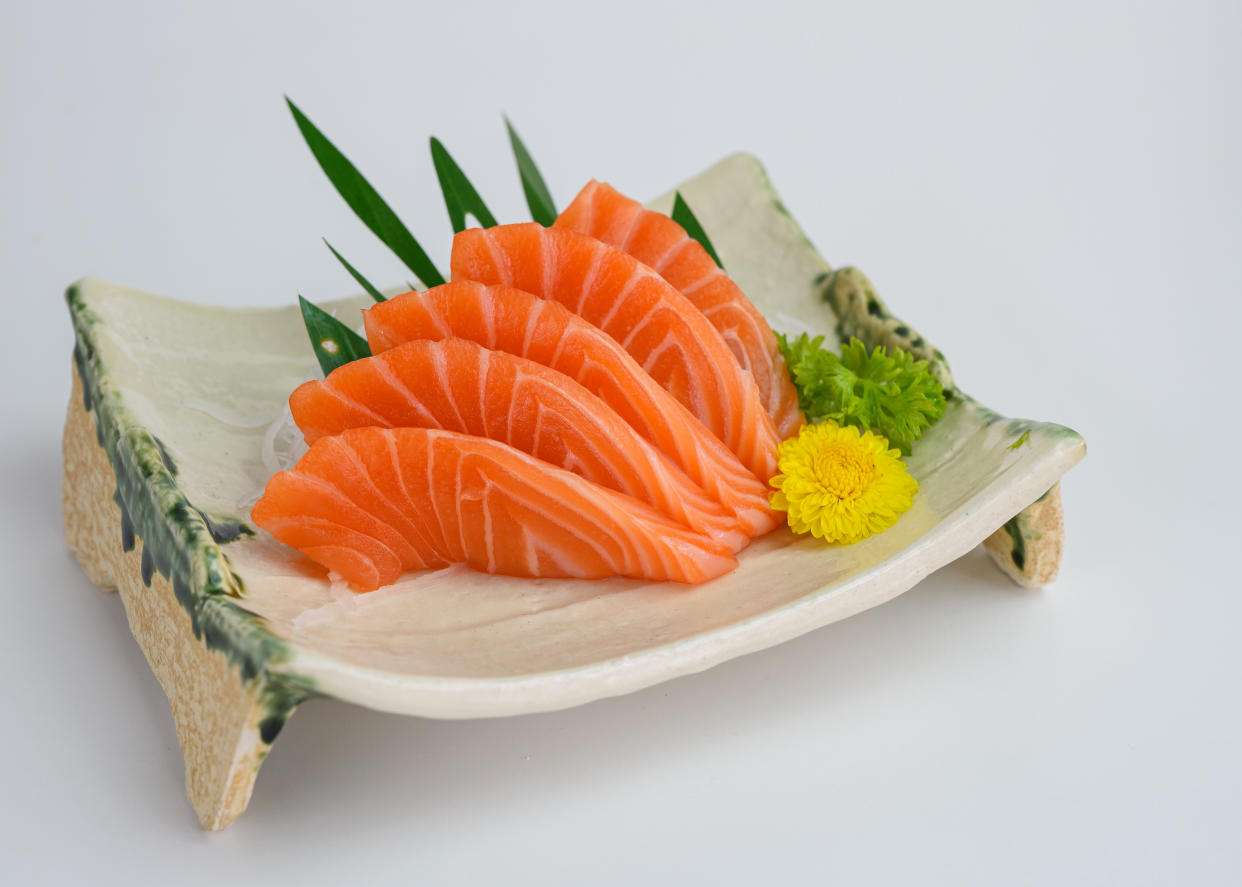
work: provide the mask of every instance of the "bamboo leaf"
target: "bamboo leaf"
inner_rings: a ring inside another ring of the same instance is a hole
[[[365,339],[333,316],[299,295],[299,300],[304,323],[314,351],[325,376],[337,368],[355,360],[370,356],[371,352]]]
[[[531,156],[510,121],[505,116],[505,121],[522,184],[525,197],[533,220],[545,226],[550,226],[556,221],[557,215],[554,202],[547,186]]]
[[[302,134],[314,156],[329,179],[354,212],[381,241],[387,245],[427,287],[444,283],[444,279],[421,246],[392,210],[357,169],[315,126],[287,96],[286,101]]]
[[[342,256],[338,253],[325,238],[324,243],[336,258],[353,278],[372,298],[375,302],[381,302],[386,301],[386,298]]]
[[[686,230],[687,234],[703,247],[719,267],[723,270],[723,265],[704,229],[680,193],[676,191],[671,217]]]
[[[430,140],[431,153],[452,226],[455,234],[465,229],[467,213],[472,216],[484,227],[495,227],[498,223],[464,173],[438,139],[433,136]]]

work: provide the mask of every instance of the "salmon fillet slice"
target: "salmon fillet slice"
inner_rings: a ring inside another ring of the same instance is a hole
[[[598,397],[566,375],[532,361],[455,337],[437,341],[415,340],[336,369],[324,380],[306,382],[289,398],[292,415],[310,443],[356,426],[417,427],[446,430],[496,440],[614,491],[638,499],[674,521],[716,539],[732,553],[741,550],[750,538],[740,519],[696,485],[676,465],[642,437]]]
[[[779,521],[769,506],[769,488],[738,461],[737,457],[701,424],[689,411],[651,378],[613,338],[556,302],[505,286],[490,286],[471,281],[454,281],[423,292],[406,293],[363,311],[370,348],[376,354],[417,339],[465,338],[485,347],[527,358],[570,377],[602,400],[644,439],[667,456],[699,487],[738,518],[745,533],[752,537],[769,532]]]
[[[805,421],[798,405],[798,399],[775,335],[767,321],[732,279],[716,263],[705,249],[669,216],[648,209],[604,183],[591,180],[557,219],[554,225],[588,235],[619,248],[651,268],[697,307],[722,337],[742,367],[753,375],[766,409],[782,439],[791,436]]]
[[[527,577],[600,578],[615,576],[699,584],[733,569],[737,561],[717,543],[674,522],[632,498],[601,487],[494,440],[433,429],[359,427],[317,440],[293,469],[275,474],[251,514],[256,524],[347,580],[360,591],[396,582],[403,571],[460,562],[480,571]],[[349,464],[371,471],[370,482],[397,511],[408,501],[426,502],[429,507],[405,515],[418,526],[418,542],[355,499],[356,487],[340,487],[342,451],[350,453]],[[430,559],[419,560],[421,543],[436,540]]]
[[[767,413],[753,377],[740,367],[722,338],[705,316],[661,277],[633,257],[590,236],[563,228],[545,228],[533,222],[462,231],[454,237],[451,256],[452,279],[512,286],[560,303],[612,337],[654,378],[733,451],[750,471],[764,480],[775,475],[776,451],[780,438]]]

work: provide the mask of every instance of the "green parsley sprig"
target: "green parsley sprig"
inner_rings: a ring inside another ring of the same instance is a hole
[[[880,345],[868,354],[866,346],[855,337],[844,346],[840,357],[823,347],[823,336],[812,338],[804,333],[792,340],[778,333],[778,340],[799,397],[799,404],[809,420],[830,419],[882,435],[905,456],[910,455],[913,442],[944,413],[945,401],[941,384],[931,373],[925,360],[917,360],[907,351],[895,347],[891,355]]]

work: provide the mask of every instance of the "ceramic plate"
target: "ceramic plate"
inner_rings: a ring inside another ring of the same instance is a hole
[[[201,638],[252,675],[261,671],[277,683],[387,711],[443,718],[479,717],[551,710],[643,688],[783,641],[888,600],[975,546],[1040,497],[1085,453],[1082,438],[1065,427],[1000,418],[954,388],[948,411],[916,447],[909,467],[922,486],[913,508],[890,530],[853,546],[836,547],[780,529],[745,549],[735,572],[696,588],[633,581],[524,580],[478,574],[462,568],[410,575],[396,585],[362,596],[328,582],[320,569],[260,531],[248,536],[249,509],[272,472],[298,453],[294,429],[281,419],[290,390],[317,371],[297,309],[226,309],[188,304],[89,279],[69,292],[78,338],[77,359],[87,398],[100,418],[100,436],[117,476],[125,540],[143,539],[143,573],[167,575]],[[899,344],[930,360],[944,381],[952,383],[942,357],[888,310],[856,271],[832,272],[787,214],[755,159],[738,154],[680,186],[714,242],[725,266],[777,329],[859,336],[870,343]],[[334,303],[335,314],[353,320],[366,299]],[[1022,529],[1011,523],[1015,558],[1021,559]]]

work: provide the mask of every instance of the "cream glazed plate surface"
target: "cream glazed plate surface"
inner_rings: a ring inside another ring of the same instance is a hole
[[[204,823],[217,828],[241,812],[261,756],[299,701],[320,694],[387,711],[441,718],[483,717],[552,710],[643,688],[781,642],[891,599],[985,540],[999,565],[1024,585],[1047,581],[1056,570],[1062,535],[1058,481],[1085,453],[1084,441],[1067,427],[1000,417],[957,389],[942,355],[888,310],[863,275],[852,269],[831,270],[784,209],[756,159],[735,154],[680,187],[716,246],[724,266],[777,329],[904,347],[929,360],[951,394],[946,415],[916,445],[908,466],[921,485],[913,507],[890,530],[855,545],[835,546],[779,529],[742,551],[736,571],[697,587],[626,580],[533,580],[483,575],[461,567],[409,575],[395,585],[361,596],[325,578],[321,569],[250,524],[249,510],[270,474],[295,460],[301,447],[285,409],[290,390],[317,372],[297,307],[258,310],[206,308],[90,279],[73,286],[68,297],[77,335],[75,392],[66,433],[66,527],[71,546],[98,585],[121,588],[133,630],[170,696],[187,760],[187,786]],[[152,655],[152,635],[165,628],[187,645],[185,656],[216,664],[218,688]],[[178,712],[178,696],[206,694],[238,709],[233,733]],[[369,299],[332,303],[334,314],[352,323]],[[208,775],[195,775],[194,755],[224,757]],[[672,204],[668,195],[651,206],[666,211]]]

